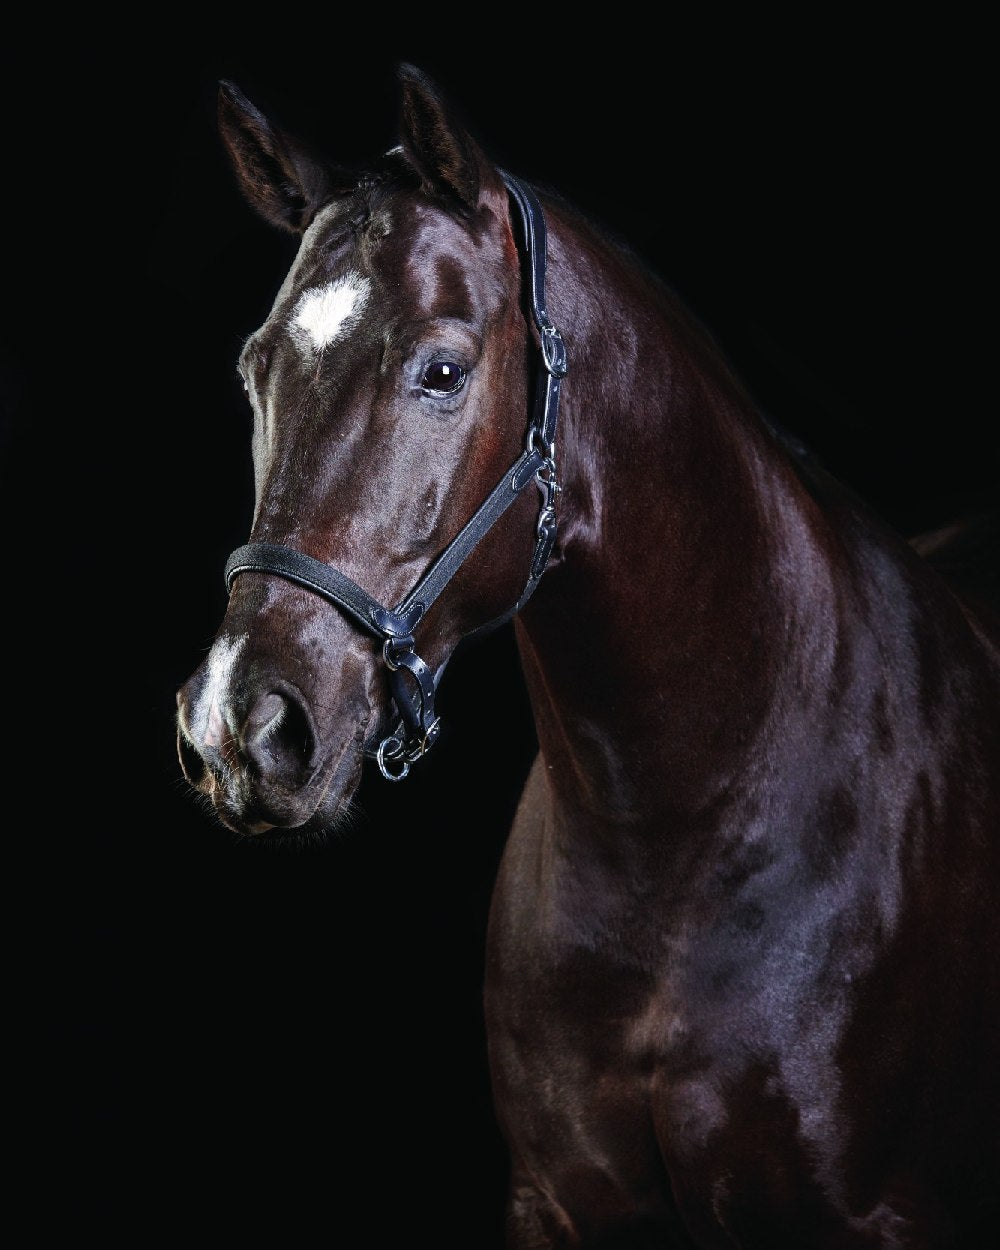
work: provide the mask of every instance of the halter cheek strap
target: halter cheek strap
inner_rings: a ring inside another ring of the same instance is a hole
[[[434,709],[434,697],[445,666],[433,672],[416,652],[415,631],[421,619],[480,541],[533,481],[540,488],[542,497],[527,584],[516,604],[507,612],[473,632],[477,635],[494,629],[516,614],[530,598],[544,571],[557,535],[555,504],[558,489],[554,460],[560,384],[568,369],[566,349],[561,336],[545,309],[546,232],[542,208],[532,189],[501,170],[501,176],[519,210],[524,233],[532,314],[539,335],[542,368],[539,372],[525,448],[463,528],[439,554],[397,608],[388,609],[340,571],[292,548],[270,543],[249,543],[234,550],[224,566],[227,593],[240,573],[255,571],[279,575],[327,599],[382,643],[382,654],[399,720],[390,735],[366,748],[388,780],[400,780],[408,774],[411,764],[427,752],[439,736],[439,721]]]

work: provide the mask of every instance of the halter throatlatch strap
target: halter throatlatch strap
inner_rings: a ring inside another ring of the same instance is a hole
[[[546,567],[556,536],[556,500],[555,441],[560,385],[568,369],[565,344],[545,309],[546,231],[542,208],[532,189],[500,170],[502,178],[518,208],[524,232],[532,315],[539,336],[542,367],[538,374],[532,414],[524,450],[465,525],[436,558],[396,609],[386,608],[343,573],[312,557],[279,544],[253,542],[233,550],[224,568],[227,593],[238,575],[251,570],[278,575],[325,598],[382,643],[382,657],[387,669],[392,696],[400,718],[390,735],[366,748],[388,780],[401,780],[434,743],[440,731],[433,700],[445,666],[433,672],[416,652],[414,632],[421,619],[484,536],[533,481],[542,494],[528,581],[516,604],[505,614],[474,631],[469,637],[494,629],[517,613],[529,599]]]

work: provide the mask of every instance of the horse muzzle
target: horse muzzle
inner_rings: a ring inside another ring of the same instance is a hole
[[[335,822],[338,812],[345,807],[359,784],[368,725],[378,716],[369,692],[375,667],[369,657],[344,655],[336,693],[306,692],[282,675],[259,665],[232,663],[237,648],[223,640],[217,641],[207,660],[177,694],[177,749],[183,776],[194,789],[210,800],[220,821],[238,833],[252,834]],[[336,706],[336,723],[329,715]]]

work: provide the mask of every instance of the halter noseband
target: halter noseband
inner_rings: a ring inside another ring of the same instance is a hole
[[[533,319],[539,333],[543,370],[538,374],[533,412],[524,450],[455,538],[443,549],[401,603],[391,611],[337,569],[294,549],[272,543],[250,543],[234,550],[224,566],[227,594],[239,573],[257,571],[279,575],[326,598],[382,642],[382,658],[388,670],[390,687],[400,718],[392,732],[365,753],[375,759],[384,778],[395,781],[405,778],[412,764],[429,750],[439,736],[439,719],[434,712],[434,697],[445,665],[433,672],[415,651],[414,630],[423,616],[483,537],[533,481],[540,487],[542,497],[528,581],[514,608],[473,632],[477,634],[496,628],[517,613],[529,599],[544,571],[556,537],[555,499],[558,492],[554,456],[560,383],[568,368],[564,341],[545,310],[546,229],[542,208],[532,189],[501,170],[501,177],[519,209],[524,231]]]

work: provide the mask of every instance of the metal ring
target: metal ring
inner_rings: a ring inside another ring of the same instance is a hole
[[[551,462],[554,466],[555,446],[554,442],[546,443],[542,433],[537,426],[531,425],[527,432],[525,447],[526,453],[538,452],[546,462]]]
[[[390,735],[381,742],[376,753],[376,760],[379,768],[384,778],[390,781],[399,781],[405,778],[410,770],[410,763],[403,754],[403,742],[394,735]],[[387,766],[385,761],[387,756],[391,759],[399,758],[401,767],[399,772],[392,772]],[[394,745],[392,750],[387,749],[390,743]]]

